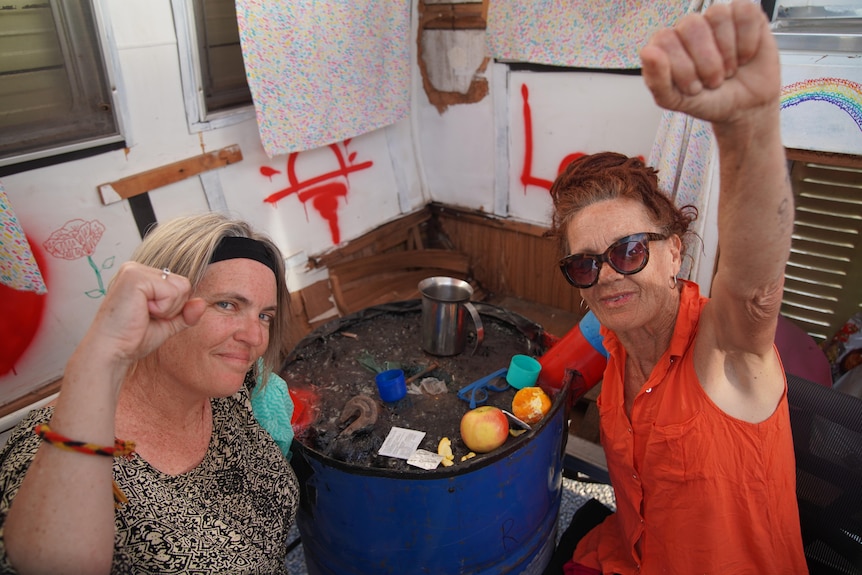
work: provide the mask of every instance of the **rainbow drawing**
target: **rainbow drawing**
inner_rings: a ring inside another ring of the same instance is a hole
[[[848,114],[855,122],[858,128],[862,131],[862,84],[842,78],[826,77],[800,81],[784,86],[781,91],[781,110],[808,101],[824,101],[834,105]]]

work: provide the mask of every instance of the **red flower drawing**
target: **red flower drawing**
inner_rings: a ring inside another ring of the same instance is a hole
[[[97,220],[87,221],[75,219],[66,222],[63,227],[53,232],[43,244],[46,250],[54,257],[69,260],[73,260],[85,257],[96,275],[99,287],[85,292],[87,296],[94,299],[104,296],[106,292],[101,272],[112,267],[114,262],[114,257],[106,258],[99,267],[92,259],[93,253],[105,230],[105,226]]]
[[[106,227],[97,220],[87,221],[77,219],[66,222],[62,228],[53,232],[43,244],[45,248],[51,255],[63,259],[72,260],[93,255],[97,244],[101,238]]]

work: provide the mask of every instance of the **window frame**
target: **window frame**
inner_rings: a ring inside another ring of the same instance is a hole
[[[39,167],[67,162],[131,145],[128,106],[124,97],[125,89],[120,67],[117,46],[105,0],[87,0],[91,6],[94,23],[96,48],[101,55],[101,67],[104,74],[111,103],[117,133],[94,138],[85,138],[77,141],[29,152],[23,152],[0,159],[0,175],[15,173]],[[62,47],[64,51],[79,41],[79,37],[67,39],[67,45]],[[51,8],[56,15],[59,10],[62,15],[64,9],[61,4],[55,5],[52,1]],[[81,82],[82,78],[76,75],[72,82]],[[65,30],[60,30],[58,34],[65,35]],[[63,20],[69,19],[63,14]]]
[[[190,0],[171,0],[177,39],[177,43],[183,94],[188,126],[190,133],[198,133],[237,124],[255,118],[254,103],[229,109],[209,112],[205,104],[199,48],[196,25],[194,3]]]
[[[789,50],[813,52],[859,53],[862,49],[862,8],[847,4],[835,3],[829,0],[823,0],[810,3],[786,6],[774,1],[773,11],[771,15],[771,28],[780,50],[785,51]]]

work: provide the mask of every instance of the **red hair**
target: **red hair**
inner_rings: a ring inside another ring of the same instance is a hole
[[[602,152],[597,154],[582,156],[572,161],[557,177],[550,190],[554,207],[551,228],[547,234],[559,239],[562,249],[566,251],[566,233],[568,224],[577,213],[591,204],[611,199],[630,199],[644,205],[653,221],[663,233],[677,235],[681,238],[687,233],[690,225],[698,216],[696,207],[689,205],[678,208],[666,194],[660,190],[656,170],[646,165],[639,159],[612,152]]]

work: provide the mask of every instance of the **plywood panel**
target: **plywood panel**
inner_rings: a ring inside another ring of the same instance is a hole
[[[567,284],[560,273],[557,264],[560,254],[555,240],[543,236],[546,230],[542,227],[439,205],[431,205],[432,212],[438,221],[439,229],[451,242],[453,248],[467,254],[472,262],[473,275],[486,289],[498,295],[508,295],[577,313],[580,308],[580,297],[578,291]]]

